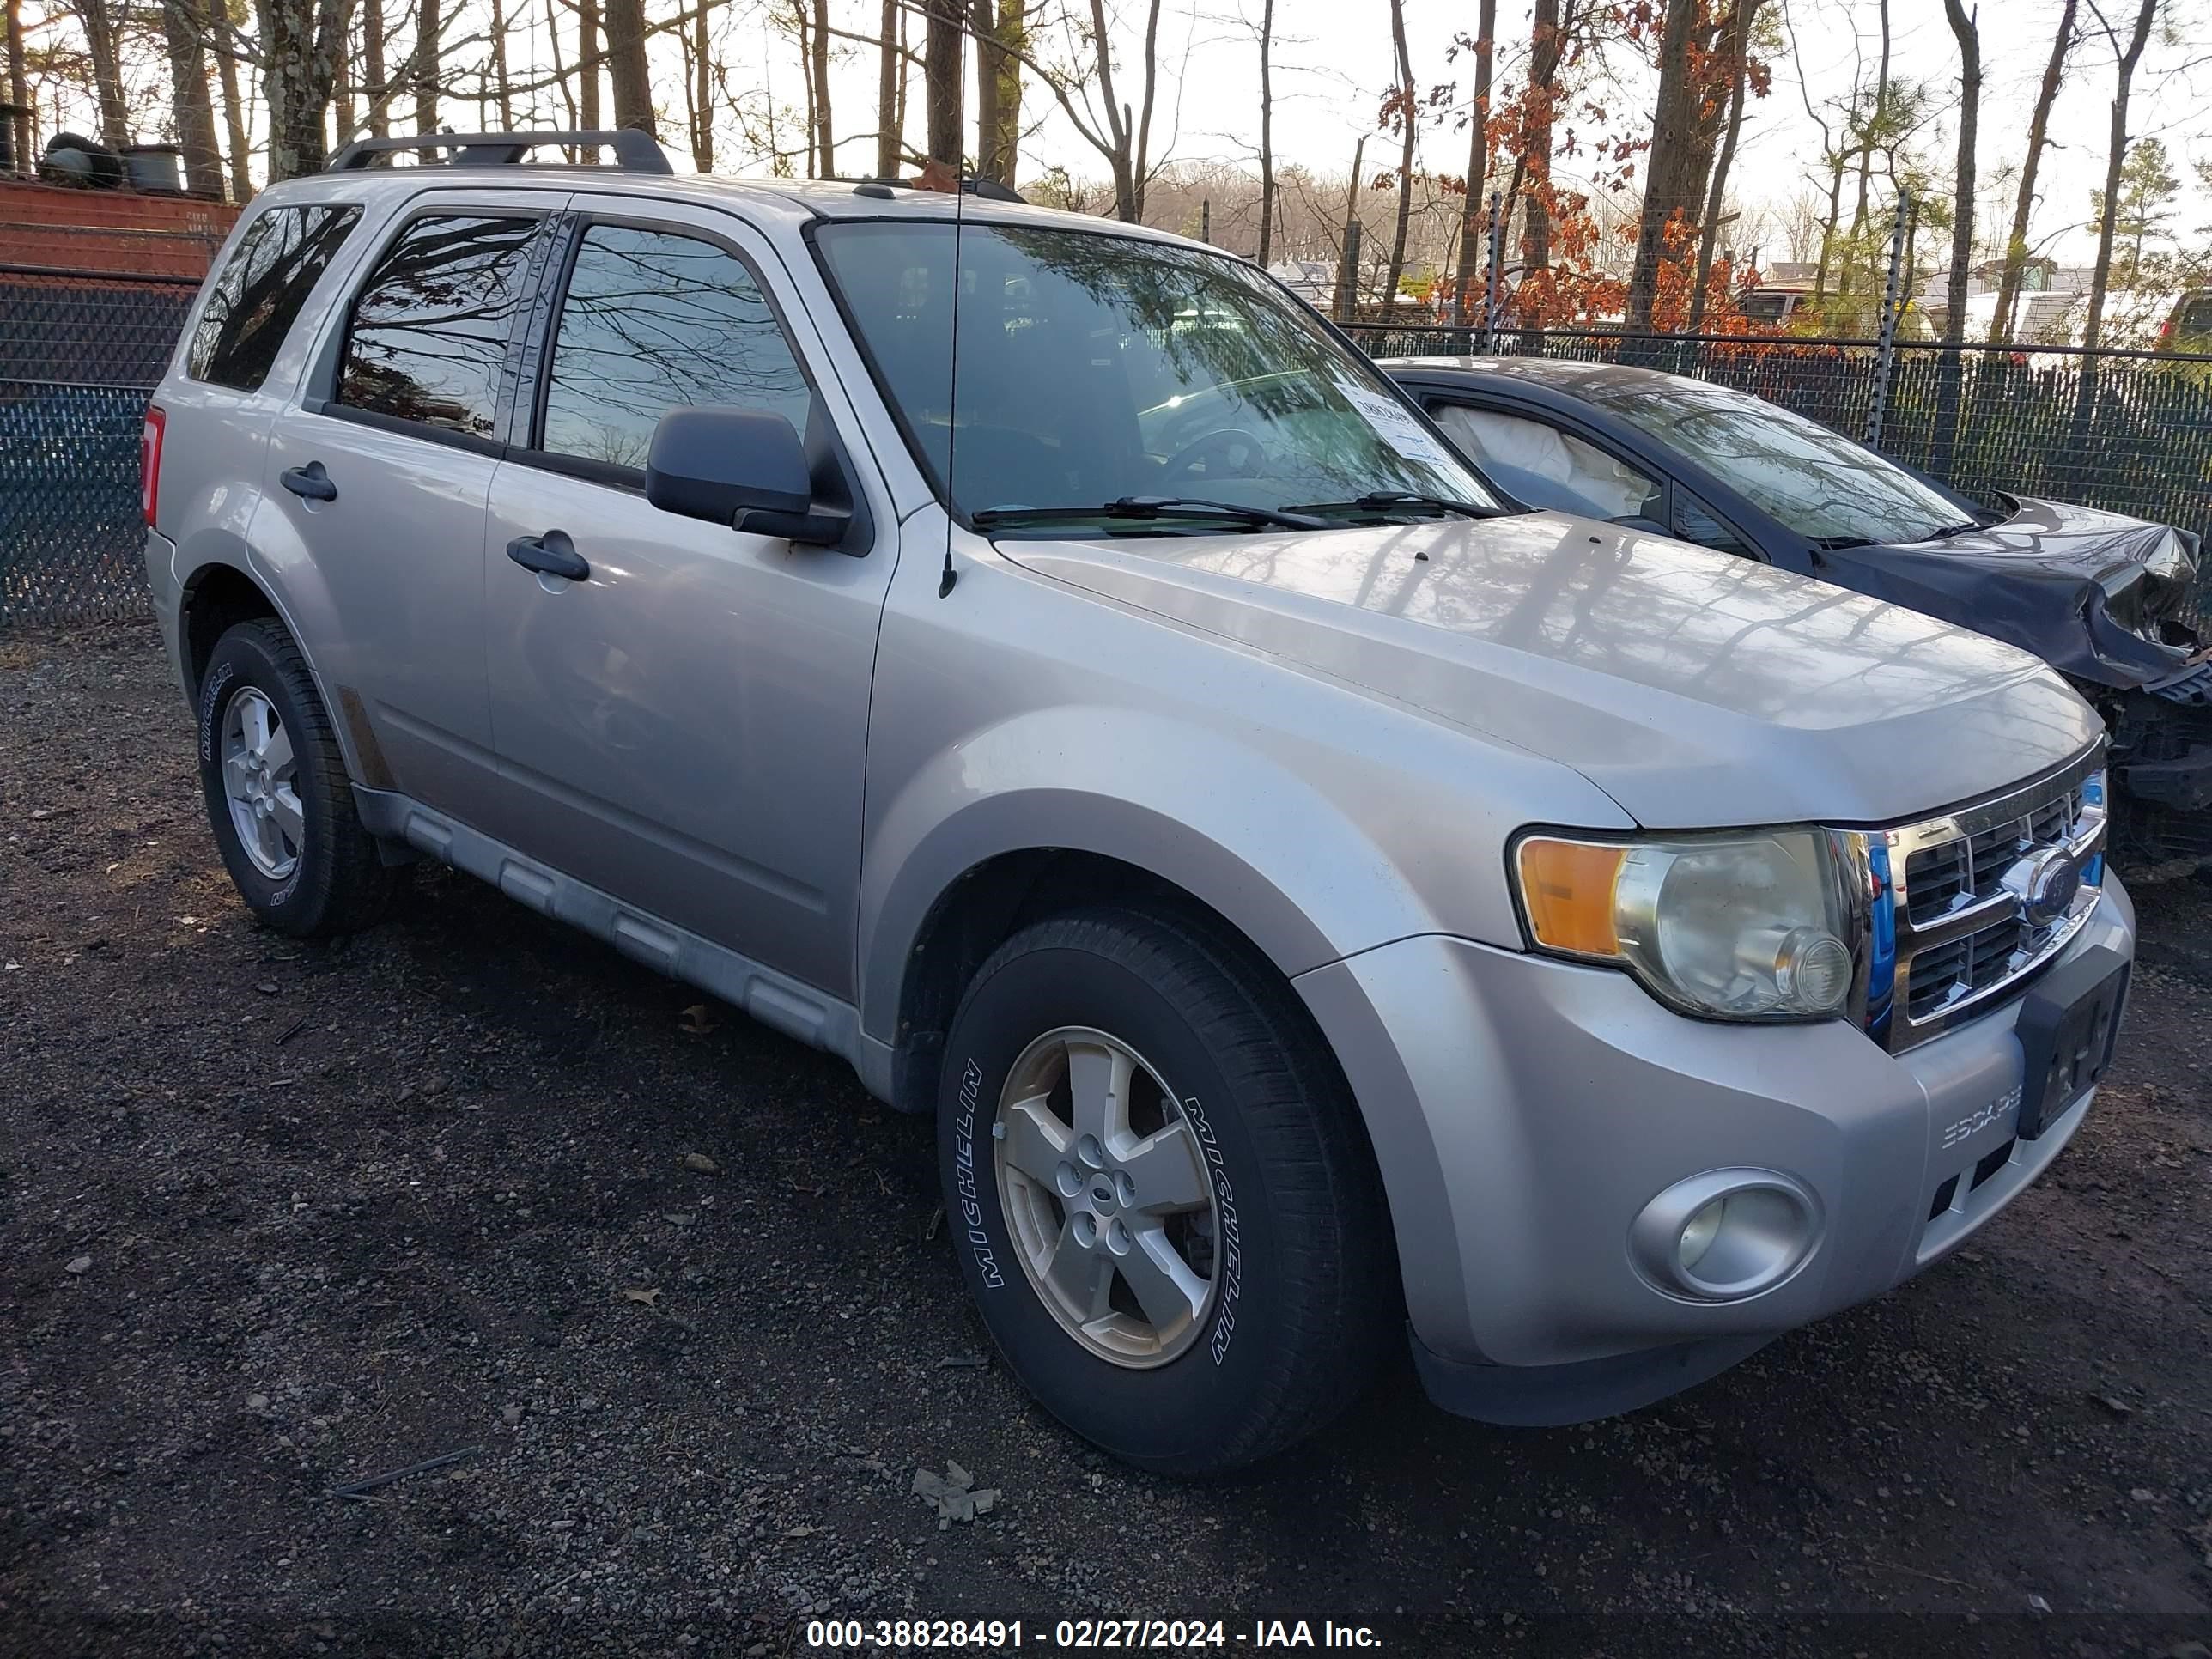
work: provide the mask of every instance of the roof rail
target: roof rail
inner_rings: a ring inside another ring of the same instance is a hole
[[[356,140],[345,146],[327,165],[326,171],[361,170],[372,167],[377,155],[410,150],[438,149],[451,152],[444,166],[460,167],[523,165],[526,155],[533,149],[556,146],[611,147],[619,171],[671,176],[673,170],[663,149],[650,134],[634,129],[589,131],[457,134],[451,132]]]

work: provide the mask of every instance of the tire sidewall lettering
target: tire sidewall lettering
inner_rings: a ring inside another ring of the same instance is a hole
[[[974,1145],[974,1124],[985,1073],[973,1056],[965,1060],[955,1103],[953,1151],[960,1219],[981,1289],[994,1291],[1005,1288],[1006,1276],[998,1264],[992,1235],[987,1231],[979,1191]]]

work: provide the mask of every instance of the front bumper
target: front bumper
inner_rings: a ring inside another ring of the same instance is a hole
[[[2013,1136],[2023,1062],[2014,1031],[2021,999],[1894,1057],[1844,1023],[1753,1027],[1694,1021],[1669,1012],[1624,974],[1429,935],[1383,946],[1304,975],[1295,981],[1336,1050],[1366,1119],[1389,1197],[1417,1357],[1441,1402],[1504,1421],[1575,1420],[1647,1402],[1726,1367],[1776,1335],[1887,1290],[1962,1242],[2034,1179],[2071,1136],[2094,1103],[2094,1091],[2026,1141]],[[1813,1194],[1820,1225],[1804,1263],[1773,1288],[1737,1302],[1699,1301],[1658,1288],[1631,1255],[1630,1224],[1656,1194],[1704,1170],[1747,1167],[1783,1172]],[[2102,947],[2132,957],[2136,921],[2124,890],[2108,877],[2102,899],[2059,964]],[[1515,1390],[1536,1398],[1534,1412],[1510,1407]]]

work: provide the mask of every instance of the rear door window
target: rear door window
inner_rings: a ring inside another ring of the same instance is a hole
[[[500,377],[518,312],[527,297],[531,255],[542,221],[530,217],[454,214],[428,216],[411,222],[382,257],[353,306],[335,401],[349,408],[471,436],[490,438],[495,428]]]
[[[194,380],[246,392],[258,391],[313,289],[358,221],[359,210],[352,205],[279,206],[262,212],[246,228],[213,284],[194,325],[186,356],[186,374]]]
[[[811,390],[775,313],[745,264],[720,246],[698,237],[624,225],[596,224],[586,232],[574,261],[553,344],[538,449],[625,469],[642,469],[658,419],[670,409],[703,404],[729,405],[784,415],[803,435],[807,427]]]

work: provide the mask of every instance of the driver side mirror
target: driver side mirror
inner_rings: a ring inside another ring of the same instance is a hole
[[[835,544],[843,538],[851,518],[847,511],[817,507],[804,441],[788,418],[778,413],[707,404],[672,410],[659,419],[652,439],[646,469],[646,499],[657,508],[754,533],[812,544]]]

